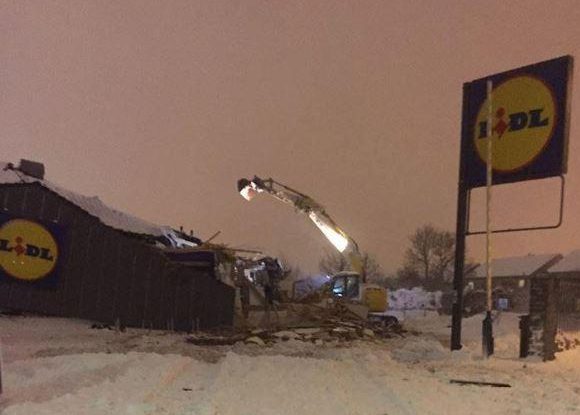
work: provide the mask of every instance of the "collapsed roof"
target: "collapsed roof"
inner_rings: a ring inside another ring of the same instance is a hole
[[[0,162],[0,185],[7,184],[36,183],[52,191],[97,218],[104,224],[115,229],[135,234],[151,236],[163,244],[172,247],[190,247],[199,245],[200,241],[196,238],[188,236],[182,232],[175,230],[168,226],[163,226],[152,223],[109,207],[96,196],[86,196],[63,188],[43,178],[43,174],[25,173],[26,169],[15,167],[12,163]],[[30,163],[23,160],[21,164]]]

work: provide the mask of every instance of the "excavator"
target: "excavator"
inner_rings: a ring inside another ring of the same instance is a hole
[[[339,303],[363,306],[365,316],[372,320],[388,320],[393,318],[386,315],[387,305],[387,293],[384,288],[374,284],[367,283],[361,255],[357,243],[339,227],[326,211],[323,206],[307,195],[289,187],[270,178],[264,179],[254,176],[252,180],[244,178],[238,180],[237,186],[239,192],[246,200],[250,201],[260,193],[266,193],[284,203],[291,205],[300,213],[306,214],[316,226],[339,252],[349,259],[351,271],[343,271],[331,276],[330,291],[334,300]]]

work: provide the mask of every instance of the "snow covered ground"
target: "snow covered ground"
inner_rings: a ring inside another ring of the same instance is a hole
[[[406,337],[345,344],[335,343],[322,346],[292,340],[269,347],[240,344],[229,346],[196,346],[186,343],[183,335],[131,330],[123,333],[91,329],[89,323],[82,321],[32,317],[0,317],[0,335],[4,360],[2,368],[4,393],[0,398],[0,411],[3,415],[110,414],[288,415],[293,414],[343,415],[476,414],[580,414],[580,349],[559,354],[555,362],[546,363],[518,359],[517,316],[506,313],[498,319],[495,329],[497,354],[492,359],[482,360],[480,356],[480,316],[467,319],[464,326],[465,350],[452,353],[448,352],[449,318],[422,312],[407,316],[405,324],[414,333]],[[495,388],[449,384],[450,379],[503,382],[511,384],[512,388]]]

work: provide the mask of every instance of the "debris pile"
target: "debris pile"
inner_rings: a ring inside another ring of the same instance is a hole
[[[578,333],[578,336],[574,337],[569,333],[561,332],[563,331],[558,331],[556,338],[556,343],[557,351],[559,352],[567,350],[575,349],[580,347],[580,333]]]
[[[311,305],[302,305],[293,310],[294,320],[290,319],[286,324],[274,326],[270,328],[238,329],[227,332],[221,331],[214,331],[210,333],[198,333],[188,336],[187,342],[198,345],[230,345],[240,342],[262,346],[269,346],[279,342],[294,341],[309,342],[317,345],[346,343],[357,340],[372,341],[404,335],[404,331],[396,319],[389,318],[378,321],[370,321],[362,318],[347,308],[339,306],[328,308]]]

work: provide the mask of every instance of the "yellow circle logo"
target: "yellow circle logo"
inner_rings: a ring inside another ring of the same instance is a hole
[[[21,280],[32,281],[41,279],[50,273],[55,267],[58,256],[58,246],[53,236],[47,229],[38,223],[22,219],[14,219],[4,223],[0,228],[0,266],[8,275]]]
[[[525,167],[534,161],[543,151],[552,137],[556,120],[556,110],[555,99],[550,88],[542,80],[529,76],[518,76],[501,83],[492,90],[492,168],[497,171],[504,172],[512,172]],[[483,162],[487,164],[488,122],[488,98],[480,107],[476,121],[474,137],[475,147],[479,156]]]

